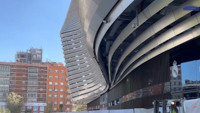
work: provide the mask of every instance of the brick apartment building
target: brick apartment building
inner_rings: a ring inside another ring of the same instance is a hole
[[[10,92],[14,92],[24,97],[25,101],[26,100],[25,105],[22,109],[22,113],[29,109],[29,110],[32,109],[34,113],[40,113],[44,111],[44,107],[46,106],[47,84],[47,72],[48,70],[47,65],[35,64],[30,64],[14,63],[10,63],[0,62],[0,102],[6,102],[7,97]]]
[[[47,104],[52,103],[53,110],[56,111],[60,111],[62,108],[62,111],[71,111],[72,109],[72,104],[70,96],[70,93],[68,85],[68,78],[66,74],[66,67],[61,63],[50,62],[42,63],[42,49],[31,48],[25,52],[17,52],[15,58],[15,62],[0,62],[0,107],[6,105],[6,103],[7,97],[10,92],[14,92],[22,96],[23,96],[26,101],[21,113],[23,113],[28,110],[32,110],[33,113],[43,113]]]
[[[68,85],[68,82],[66,74],[66,67],[61,63],[46,63],[48,66],[48,83],[47,104],[51,104],[53,108],[54,111],[64,111],[68,112],[72,110],[72,103],[70,97],[70,93]]]

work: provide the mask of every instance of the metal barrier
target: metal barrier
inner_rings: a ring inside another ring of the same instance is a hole
[[[176,106],[178,111],[178,113],[200,113],[200,99],[194,99],[192,100],[181,100],[181,104],[180,106]],[[155,112],[154,108],[148,109],[140,108],[136,108],[134,109],[130,109],[114,110],[103,110],[89,111],[73,112],[54,112],[57,113],[155,113]],[[164,113],[163,111],[167,111],[165,113],[170,113],[170,109],[171,109],[169,105],[169,101],[170,103],[175,100],[168,100],[168,103],[162,105],[166,105],[166,107],[158,107],[158,110],[157,108],[156,113]],[[163,110],[163,108],[165,109],[167,110]]]
[[[89,111],[74,112],[54,112],[57,113],[153,113],[153,107],[152,109],[148,109],[138,108],[136,109],[130,109],[116,110],[103,110]]]

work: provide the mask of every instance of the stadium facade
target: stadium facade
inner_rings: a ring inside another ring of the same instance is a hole
[[[152,100],[167,99],[173,97],[170,91],[170,68],[175,60],[180,64],[180,63],[200,58],[198,47],[200,47],[199,39],[200,31],[200,14],[198,11],[186,10],[182,10],[188,6],[195,6],[200,7],[200,0],[72,0],[70,7],[61,32],[61,37],[66,64],[69,77],[69,84],[72,95],[72,100],[76,103],[88,103],[88,110],[101,109],[121,109],[137,107],[152,107]]]

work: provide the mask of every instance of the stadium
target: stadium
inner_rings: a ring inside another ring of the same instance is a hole
[[[177,94],[182,91],[181,86],[182,84],[178,82],[178,85],[173,86],[176,90],[172,95],[172,85],[170,81],[174,80],[181,81],[181,74],[180,69],[176,70],[177,76],[171,76],[172,71],[170,67],[177,66],[184,62],[200,59],[200,12],[189,9],[186,7],[191,6],[200,7],[200,0],[72,0],[64,24],[60,33],[67,70],[72,101],[78,104],[88,104],[88,110],[107,109],[151,108],[153,100],[158,100],[176,98],[182,98],[182,96]],[[177,96],[173,96],[176,92]]]

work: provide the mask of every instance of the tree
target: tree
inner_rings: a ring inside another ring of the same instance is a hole
[[[44,113],[52,113],[53,111],[53,105],[51,101],[50,103],[48,103],[46,107],[45,106],[45,110]]]
[[[87,111],[87,105],[76,105],[73,109],[73,111]]]
[[[10,113],[10,111],[6,108],[4,106],[0,106],[0,113]]]
[[[10,111],[12,113],[20,113],[21,109],[24,104],[24,98],[21,96],[13,92],[12,92],[8,95],[7,102],[7,107]]]

